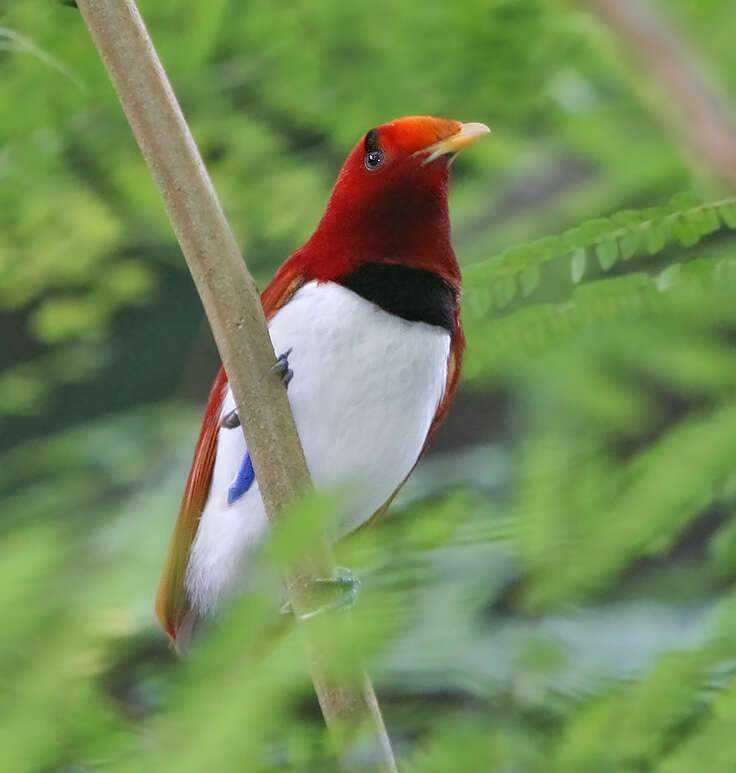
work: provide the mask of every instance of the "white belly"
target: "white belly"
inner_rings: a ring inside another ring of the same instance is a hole
[[[442,328],[395,317],[338,284],[312,282],[304,286],[270,321],[269,330],[277,355],[292,348],[288,361],[294,375],[287,392],[313,481],[317,487],[349,482],[350,499],[337,530],[337,537],[360,526],[389,498],[415,465],[445,388],[450,341],[449,333]],[[228,490],[238,472],[247,450],[241,429],[220,429],[211,487],[192,548],[186,579],[187,589],[194,608],[201,613],[209,611],[244,571],[244,555],[267,532],[267,520],[256,483],[231,505],[227,504]],[[222,416],[235,408],[229,388],[223,404]]]

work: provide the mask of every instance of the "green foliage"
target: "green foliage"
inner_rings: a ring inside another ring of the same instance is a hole
[[[736,199],[683,155],[651,110],[650,84],[585,12],[569,2],[470,0],[461,4],[297,2],[287,4],[140,0],[143,13],[246,256],[262,282],[315,225],[341,160],[362,131],[396,115],[427,112],[489,123],[494,133],[457,160],[451,202],[454,242],[464,270],[463,319],[467,337],[463,394],[383,524],[339,544],[339,561],[363,579],[350,647],[362,652],[373,676],[402,770],[433,773],[478,770],[530,773],[681,773],[734,770],[736,611],[736,408]],[[0,507],[0,685],[0,769],[11,771],[337,771],[306,671],[300,639],[279,614],[278,569],[339,506],[340,492],[304,502],[251,568],[247,593],[211,624],[186,660],[173,658],[153,617],[153,595],[217,356],[200,327],[201,315],[155,190],[77,12],[54,3],[0,3],[0,101],[7,106],[0,129]],[[736,83],[735,18],[723,0],[673,0],[669,10],[700,48],[710,76],[728,89]],[[320,633],[325,652],[335,641],[329,617]]]
[[[510,248],[496,257],[470,267],[466,273],[466,296],[474,314],[479,316],[490,311],[489,307],[504,308],[520,293],[523,299],[535,292],[541,278],[540,266],[554,259],[569,255],[572,282],[578,284],[584,278],[590,258],[594,256],[603,272],[608,272],[620,260],[628,261],[638,256],[654,256],[676,243],[685,248],[693,247],[702,239],[724,228],[736,228],[736,199],[732,198],[702,205],[689,195],[681,194],[672,198],[667,206],[649,208],[642,211],[624,210],[608,218],[596,218],[557,235],[545,237],[528,244]]]

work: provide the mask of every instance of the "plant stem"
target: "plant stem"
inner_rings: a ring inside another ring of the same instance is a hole
[[[687,44],[663,14],[657,11],[654,5],[640,0],[588,0],[588,7],[617,37],[632,58],[636,59],[659,89],[663,96],[661,111],[669,118],[663,123],[675,136],[679,143],[687,147],[695,159],[707,166],[714,176],[736,187],[736,120],[732,106],[725,97],[718,95],[708,82]]]
[[[310,486],[310,477],[283,384],[271,371],[275,358],[258,292],[248,271],[172,89],[133,0],[77,0],[79,8],[109,74],[139,146],[157,184],[210,323],[236,403],[268,517],[275,526],[285,506]],[[376,759],[374,770],[397,771],[373,687],[357,659],[350,664],[355,672],[348,687],[337,682],[331,662],[311,638],[311,626],[303,626],[312,679],[327,725],[339,731],[342,758],[348,757],[348,745],[358,736],[369,743]],[[316,548],[294,569],[287,571],[287,589],[293,609],[298,613],[311,609],[310,578],[333,576],[335,565],[330,542],[323,536]],[[350,624],[344,615],[335,631]]]

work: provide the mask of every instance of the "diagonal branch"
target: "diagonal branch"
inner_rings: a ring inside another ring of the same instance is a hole
[[[246,267],[185,120],[135,4],[134,0],[78,0],[78,6],[102,57],[132,129],[161,194],[209,320],[235,398],[268,517],[276,524],[285,505],[311,485],[308,470],[283,385],[270,371],[275,359],[257,289]],[[347,743],[358,734],[369,737],[378,759],[375,770],[396,771],[393,755],[372,686],[355,657],[350,664],[354,674],[348,687],[336,681],[335,670],[317,643],[308,624],[304,628],[310,670],[327,725],[340,730],[339,738]],[[310,609],[310,578],[333,576],[335,567],[331,547],[324,536],[311,554],[287,575],[287,588],[293,609],[298,613]]]
[[[713,175],[736,186],[736,118],[730,104],[714,91],[701,71],[691,51],[666,18],[658,13],[653,5],[639,0],[586,0],[592,13],[600,18],[617,36],[632,58],[636,59],[649,74],[665,98],[670,112],[668,127],[689,150],[695,158],[708,167]]]

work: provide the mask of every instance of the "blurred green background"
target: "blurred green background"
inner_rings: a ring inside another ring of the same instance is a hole
[[[736,20],[732,0],[679,0],[633,3],[633,21],[650,33],[646,44],[611,23],[610,1],[466,0],[457,3],[227,0],[140,0],[143,13],[251,269],[263,287],[279,263],[312,232],[345,153],[365,130],[399,115],[423,113],[488,123],[494,132],[456,161],[451,201],[454,243],[465,274],[463,309],[469,347],[462,392],[432,448],[380,527],[342,544],[340,559],[364,580],[355,620],[402,771],[617,771],[675,773],[736,770],[736,603],[736,400],[736,133],[730,96],[736,91]],[[186,661],[176,661],[153,617],[153,595],[218,358],[201,308],[152,183],[78,12],[50,0],[0,2],[0,771],[326,771],[335,770],[297,636],[287,634],[256,658],[248,645],[262,635],[263,599],[247,598],[222,616]],[[692,60],[726,140],[719,145],[677,77]],[[662,49],[651,29],[664,29],[675,45]],[[646,57],[660,52],[666,64],[658,71]]]

